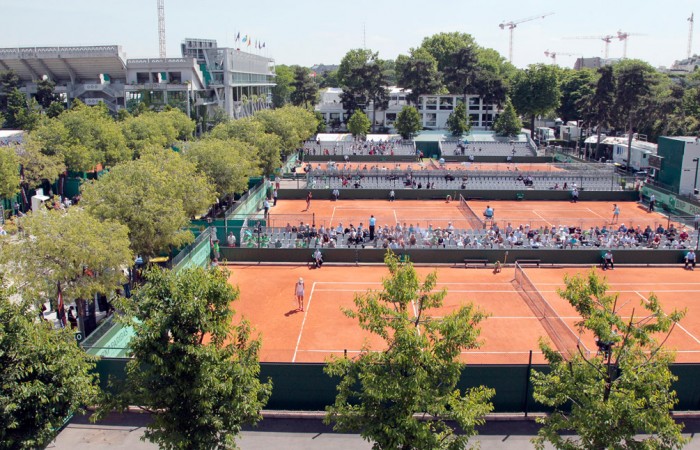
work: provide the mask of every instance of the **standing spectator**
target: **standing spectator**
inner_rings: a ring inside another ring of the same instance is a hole
[[[648,212],[653,212],[655,207],[655,201],[656,203],[655,195],[652,193],[649,198],[649,207]]]
[[[370,241],[374,241],[375,231],[376,219],[372,214],[369,220],[369,237]]]
[[[694,229],[696,230],[700,229],[700,213],[699,213],[694,216]]]
[[[310,208],[312,198],[312,194],[311,191],[309,191],[306,197],[306,209],[303,211],[308,211]]]
[[[214,256],[214,261],[218,261],[220,258],[220,250],[219,241],[218,239],[214,239],[212,243],[212,248]]]
[[[603,270],[607,270],[607,269],[609,265],[611,270],[614,270],[614,264],[613,255],[611,251],[607,250],[604,255],[603,258]]]
[[[236,238],[233,232],[230,232],[228,236],[227,237],[227,243],[229,247],[235,247],[236,243]]]
[[[269,202],[267,198],[263,200],[264,218],[267,219],[269,214],[270,203]]]
[[[298,311],[302,311],[304,310],[303,305],[304,307],[304,282],[303,278],[300,277],[295,285],[295,287],[294,294],[298,303],[298,307],[297,309]]]
[[[392,202],[395,200],[395,193],[393,189],[389,191],[389,201]]]
[[[278,189],[274,189],[273,194],[273,206],[275,206],[277,205],[278,197]]]
[[[613,224],[617,223],[618,219],[619,219],[620,209],[618,205],[617,204],[613,204],[613,214],[611,224]]]
[[[691,249],[690,250],[685,256],[685,269],[694,270],[696,263],[696,256],[695,252]]]
[[[338,189],[339,188],[335,188],[332,192],[332,199],[333,201],[337,201],[339,197],[340,193]]]

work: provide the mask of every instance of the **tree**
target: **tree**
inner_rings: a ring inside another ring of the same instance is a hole
[[[295,106],[302,106],[308,110],[311,105],[311,109],[317,103],[319,94],[318,86],[313,78],[311,77],[307,68],[299,67],[294,68],[294,78],[291,85],[294,89],[290,96],[291,103]]]
[[[558,113],[564,122],[584,119],[585,115],[583,111],[582,104],[583,99],[590,95],[592,91],[592,87],[595,83],[596,79],[596,72],[591,69],[574,70],[572,69],[564,70],[561,83],[561,103],[558,109]]]
[[[52,182],[57,179],[66,169],[63,157],[58,154],[48,154],[41,151],[41,145],[35,139],[34,134],[30,134],[26,139],[22,148],[18,151],[23,170],[24,178],[24,184],[29,187],[39,186],[45,181]]]
[[[226,140],[233,139],[245,142],[250,146],[250,152],[255,159],[260,171],[267,176],[271,175],[281,165],[280,152],[282,145],[282,140],[278,135],[266,132],[264,123],[255,117],[251,117],[234,120],[229,120],[216,126],[210,133],[211,138]]]
[[[38,303],[42,298],[55,298],[59,282],[65,299],[82,300],[91,299],[96,294],[105,294],[110,293],[124,282],[121,268],[130,265],[133,260],[129,246],[128,229],[115,221],[110,220],[100,221],[81,208],[75,207],[65,211],[57,210],[40,210],[28,215],[21,220],[24,236],[18,245],[8,245],[8,254],[16,269],[9,275],[23,297]]]
[[[558,107],[561,93],[559,87],[557,69],[548,65],[537,64],[531,65],[526,69],[519,71],[515,76],[511,99],[516,110],[525,116],[530,117],[530,129],[534,136],[535,118],[546,114],[554,110]]]
[[[31,131],[35,128],[40,118],[39,107],[35,100],[28,100],[26,95],[17,88],[15,88],[6,95],[7,103],[6,110],[4,115],[5,119],[5,127],[12,129],[19,129]]]
[[[337,70],[333,70],[331,71],[325,71],[320,75],[319,86],[322,89],[332,87],[336,87],[340,86],[340,84],[337,75]]]
[[[348,129],[352,134],[355,137],[365,136],[368,132],[370,130],[371,124],[368,118],[365,113],[358,109],[353,114],[348,121]]]
[[[368,64],[372,60],[377,58],[377,53],[372,52],[370,49],[352,49],[346,53],[342,59],[337,71],[337,75],[338,85],[341,87],[353,85],[355,82],[355,77],[353,71]]]
[[[432,271],[421,283],[411,263],[401,263],[398,257],[388,252],[385,259],[390,275],[383,282],[384,290],[355,296],[356,311],[344,310],[346,316],[357,319],[361,328],[383,339],[386,348],[377,351],[365,345],[358,357],[353,359],[333,357],[324,370],[330,376],[341,377],[335,403],[327,408],[326,423],[335,422],[334,430],[343,431],[357,431],[367,440],[374,442],[374,449],[460,449],[465,447],[469,436],[476,434],[474,426],[484,422],[483,416],[493,409],[489,401],[495,391],[483,387],[471,388],[462,393],[457,387],[463,365],[459,360],[461,350],[479,347],[479,324],[486,316],[470,303],[441,318],[427,316],[427,312],[442,305],[446,290],[436,291],[437,273]],[[455,422],[464,433],[456,435],[451,421]]]
[[[248,177],[257,174],[257,163],[254,159],[249,146],[243,142],[233,139],[224,140],[214,139],[201,139],[188,144],[183,153],[185,159],[195,164],[197,170],[206,175],[221,197],[244,192],[248,187]]]
[[[608,126],[613,118],[615,101],[614,96],[616,88],[616,82],[612,66],[603,66],[597,70],[598,78],[595,83],[595,87],[590,94],[581,98],[581,101],[585,115],[588,121],[596,124],[597,134],[597,140],[594,157],[597,159],[601,156],[599,152],[602,130]]]
[[[0,147],[0,198],[9,198],[15,195],[19,190],[20,179],[19,164],[20,164],[19,159],[13,147],[6,146],[4,147]]]
[[[294,78],[294,67],[280,64],[275,66],[275,85],[272,89],[272,99],[273,107],[278,108],[284,106],[290,102],[290,96],[294,89],[292,85]]]
[[[437,62],[433,56],[424,49],[420,48],[411,51],[411,56],[399,55],[396,62],[396,69],[399,87],[412,91],[405,96],[409,102],[416,106],[421,95],[432,94],[438,93],[442,86],[441,75],[437,68]]]
[[[17,73],[11,70],[7,71],[0,71],[0,113],[3,113],[7,111],[7,103],[9,94],[15,90],[20,88],[20,79]]]
[[[37,84],[37,91],[35,95],[35,98],[38,103],[43,109],[47,109],[51,104],[60,100],[60,98],[55,92],[55,83],[48,79],[41,79]]]
[[[215,198],[214,190],[204,175],[197,172],[195,166],[173,151],[153,148],[147,151],[140,159],[119,164],[98,180],[84,185],[81,202],[93,215],[101,220],[113,219],[128,227],[131,247],[134,253],[147,257],[157,256],[192,241],[192,234],[186,229],[190,218],[207,210]]]
[[[315,134],[318,124],[314,113],[303,108],[291,106],[287,106],[273,110],[266,110],[258,111],[254,116],[263,126],[266,133],[277,135],[281,140],[281,151],[285,156],[302,145],[301,144]]]
[[[447,129],[450,131],[453,136],[461,136],[469,132],[471,125],[467,118],[467,112],[465,103],[460,101],[457,105],[454,110],[449,116],[446,122]]]
[[[631,155],[631,148],[633,137],[635,120],[639,120],[639,116],[641,116],[643,111],[643,106],[650,94],[654,81],[653,76],[655,69],[645,62],[636,60],[625,60],[618,63],[614,68],[616,76],[616,107],[620,123],[626,125],[628,137],[628,145],[626,162],[628,168],[630,167]]]
[[[46,110],[47,117],[51,118],[55,118],[65,111],[65,104],[59,101],[53,101]],[[119,110],[120,114],[123,111],[128,114],[127,110]]]
[[[177,141],[177,131],[171,121],[166,118],[160,113],[148,111],[138,115],[127,118],[121,123],[122,129],[128,148],[132,149],[135,155],[139,156],[142,150],[148,147],[156,146],[160,148],[165,148],[173,144]]]
[[[260,411],[271,394],[271,382],[262,383],[259,379],[259,360],[260,338],[251,338],[251,326],[246,320],[232,326],[234,315],[231,305],[239,297],[239,290],[228,283],[228,272],[224,270],[193,268],[178,273],[156,270],[147,273],[145,286],[137,292],[138,302],[123,302],[127,323],[134,327],[135,335],[130,344],[132,360],[127,365],[126,383],[115,403],[106,403],[104,410],[110,410],[115,404],[123,406],[138,405],[150,412],[154,420],[147,428],[144,437],[164,449],[236,449],[235,439],[244,423],[255,423],[261,419]]]
[[[396,131],[402,136],[403,139],[409,139],[419,131],[422,129],[420,114],[416,108],[412,106],[404,106],[398,115],[395,124]]]
[[[543,341],[540,345],[552,371],[548,373],[533,372],[534,397],[537,401],[555,409],[551,415],[537,420],[543,425],[535,442],[537,448],[544,448],[545,442],[550,442],[556,448],[574,449],[681,448],[685,442],[681,435],[682,425],[676,424],[670,414],[677,400],[671,385],[676,379],[668,368],[674,357],[672,353],[664,350],[654,337],[670,333],[686,312],[675,311],[666,314],[653,294],[630,312],[620,312],[626,304],[620,304],[617,294],[607,294],[607,283],[592,270],[585,276],[577,275],[565,278],[565,290],[559,290],[559,295],[570,303],[582,318],[575,325],[582,331],[593,334],[600,350],[596,356],[587,356],[581,348],[567,360]],[[578,437],[567,436],[566,432],[574,432]]]
[[[27,304],[11,301],[10,297],[14,292],[9,290],[0,282],[0,395],[0,450],[45,448],[56,435],[58,430],[72,414],[82,413],[85,405],[93,404],[98,393],[94,368],[94,360],[77,345],[72,332],[67,329],[55,330],[46,322],[37,323],[36,314],[30,311]]]
[[[472,36],[466,33],[454,32],[443,32],[424,38],[420,47],[432,55],[437,62],[439,71],[444,73],[447,67],[452,63],[453,55],[463,48],[476,48],[476,44]]]
[[[505,106],[502,113],[499,115],[494,124],[494,130],[498,134],[504,136],[515,136],[521,133],[522,122],[518,116],[510,99],[506,99]]]

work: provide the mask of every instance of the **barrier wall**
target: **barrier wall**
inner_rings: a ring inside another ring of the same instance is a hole
[[[562,190],[463,190],[421,189],[405,189],[399,187],[395,188],[395,199],[400,200],[445,200],[447,195],[451,195],[454,200],[458,199],[460,194],[468,200],[472,199],[495,200],[524,200],[567,201],[571,199],[570,192]],[[635,191],[584,191],[579,192],[579,201],[638,201],[639,193]],[[340,190],[340,200],[355,199],[388,199],[389,189],[346,189]],[[305,199],[310,189],[281,189],[278,194],[278,200],[293,199]],[[331,199],[332,189],[313,189],[314,199]]]
[[[266,408],[274,410],[301,410],[320,411],[334,402],[338,378],[331,378],[323,373],[324,364],[298,363],[261,363],[260,379],[264,381],[270,379],[273,383],[272,394]],[[546,412],[548,408],[535,402],[532,396],[532,388],[527,377],[531,370],[548,371],[548,366],[531,366],[523,365],[481,365],[465,366],[457,387],[461,389],[483,385],[495,389],[496,393],[492,400],[495,412]],[[700,386],[696,381],[700,375],[700,364],[673,364],[670,369],[679,379],[673,385],[679,401],[675,411],[695,411],[700,409]],[[123,380],[125,376],[125,366],[129,359],[119,358],[103,358],[96,363],[101,388],[106,390],[108,378],[112,376],[113,382]]]
[[[410,249],[395,252],[400,255],[408,255],[411,261],[418,264],[463,264],[465,259],[484,259],[492,263],[505,260],[505,253],[508,252],[508,264],[520,260],[540,260],[542,264],[598,265],[601,261],[604,249],[527,249]],[[312,249],[237,248],[221,247],[222,260],[233,262],[243,262],[306,263],[311,260]],[[637,265],[682,264],[686,250],[622,250],[612,249],[615,263]],[[328,263],[382,263],[386,249],[353,248],[331,249],[323,248],[324,261]]]

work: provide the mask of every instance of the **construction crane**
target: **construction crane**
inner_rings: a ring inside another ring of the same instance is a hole
[[[614,35],[605,35],[601,36],[582,36],[568,37],[563,39],[592,39],[601,40],[605,43],[604,46],[604,58],[608,60],[609,52],[609,45],[616,36]]]
[[[692,52],[692,39],[693,35],[694,17],[694,13],[691,13],[691,16],[687,19],[689,23],[689,34],[688,39],[687,54],[687,58],[690,59],[692,55],[691,50]]]
[[[513,31],[519,24],[527,22],[538,19],[542,19],[553,14],[555,14],[552,12],[517,20],[508,22],[502,22],[499,26],[502,30],[507,28],[509,31],[509,60],[512,64],[513,58]]]
[[[617,34],[617,38],[621,41],[623,42],[623,59],[625,59],[627,54],[627,41],[630,35],[631,36],[643,36],[643,34],[635,33],[629,33],[618,30]]]
[[[159,57],[162,59],[166,58],[166,46],[165,25],[164,0],[157,0],[158,18],[158,24],[159,46]]]
[[[577,56],[576,54],[560,52],[558,52],[546,50],[544,53],[546,57],[548,57],[552,59],[552,64],[556,66],[556,59],[558,55],[565,56]]]

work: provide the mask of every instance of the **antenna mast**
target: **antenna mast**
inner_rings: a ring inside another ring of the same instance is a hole
[[[159,46],[159,58],[166,58],[166,46],[165,25],[164,0],[157,0],[158,16],[158,24]]]
[[[694,13],[691,13],[691,16],[687,19],[689,23],[689,34],[688,39],[687,54],[687,58],[690,59],[692,55],[692,39],[693,35],[694,19]]]

